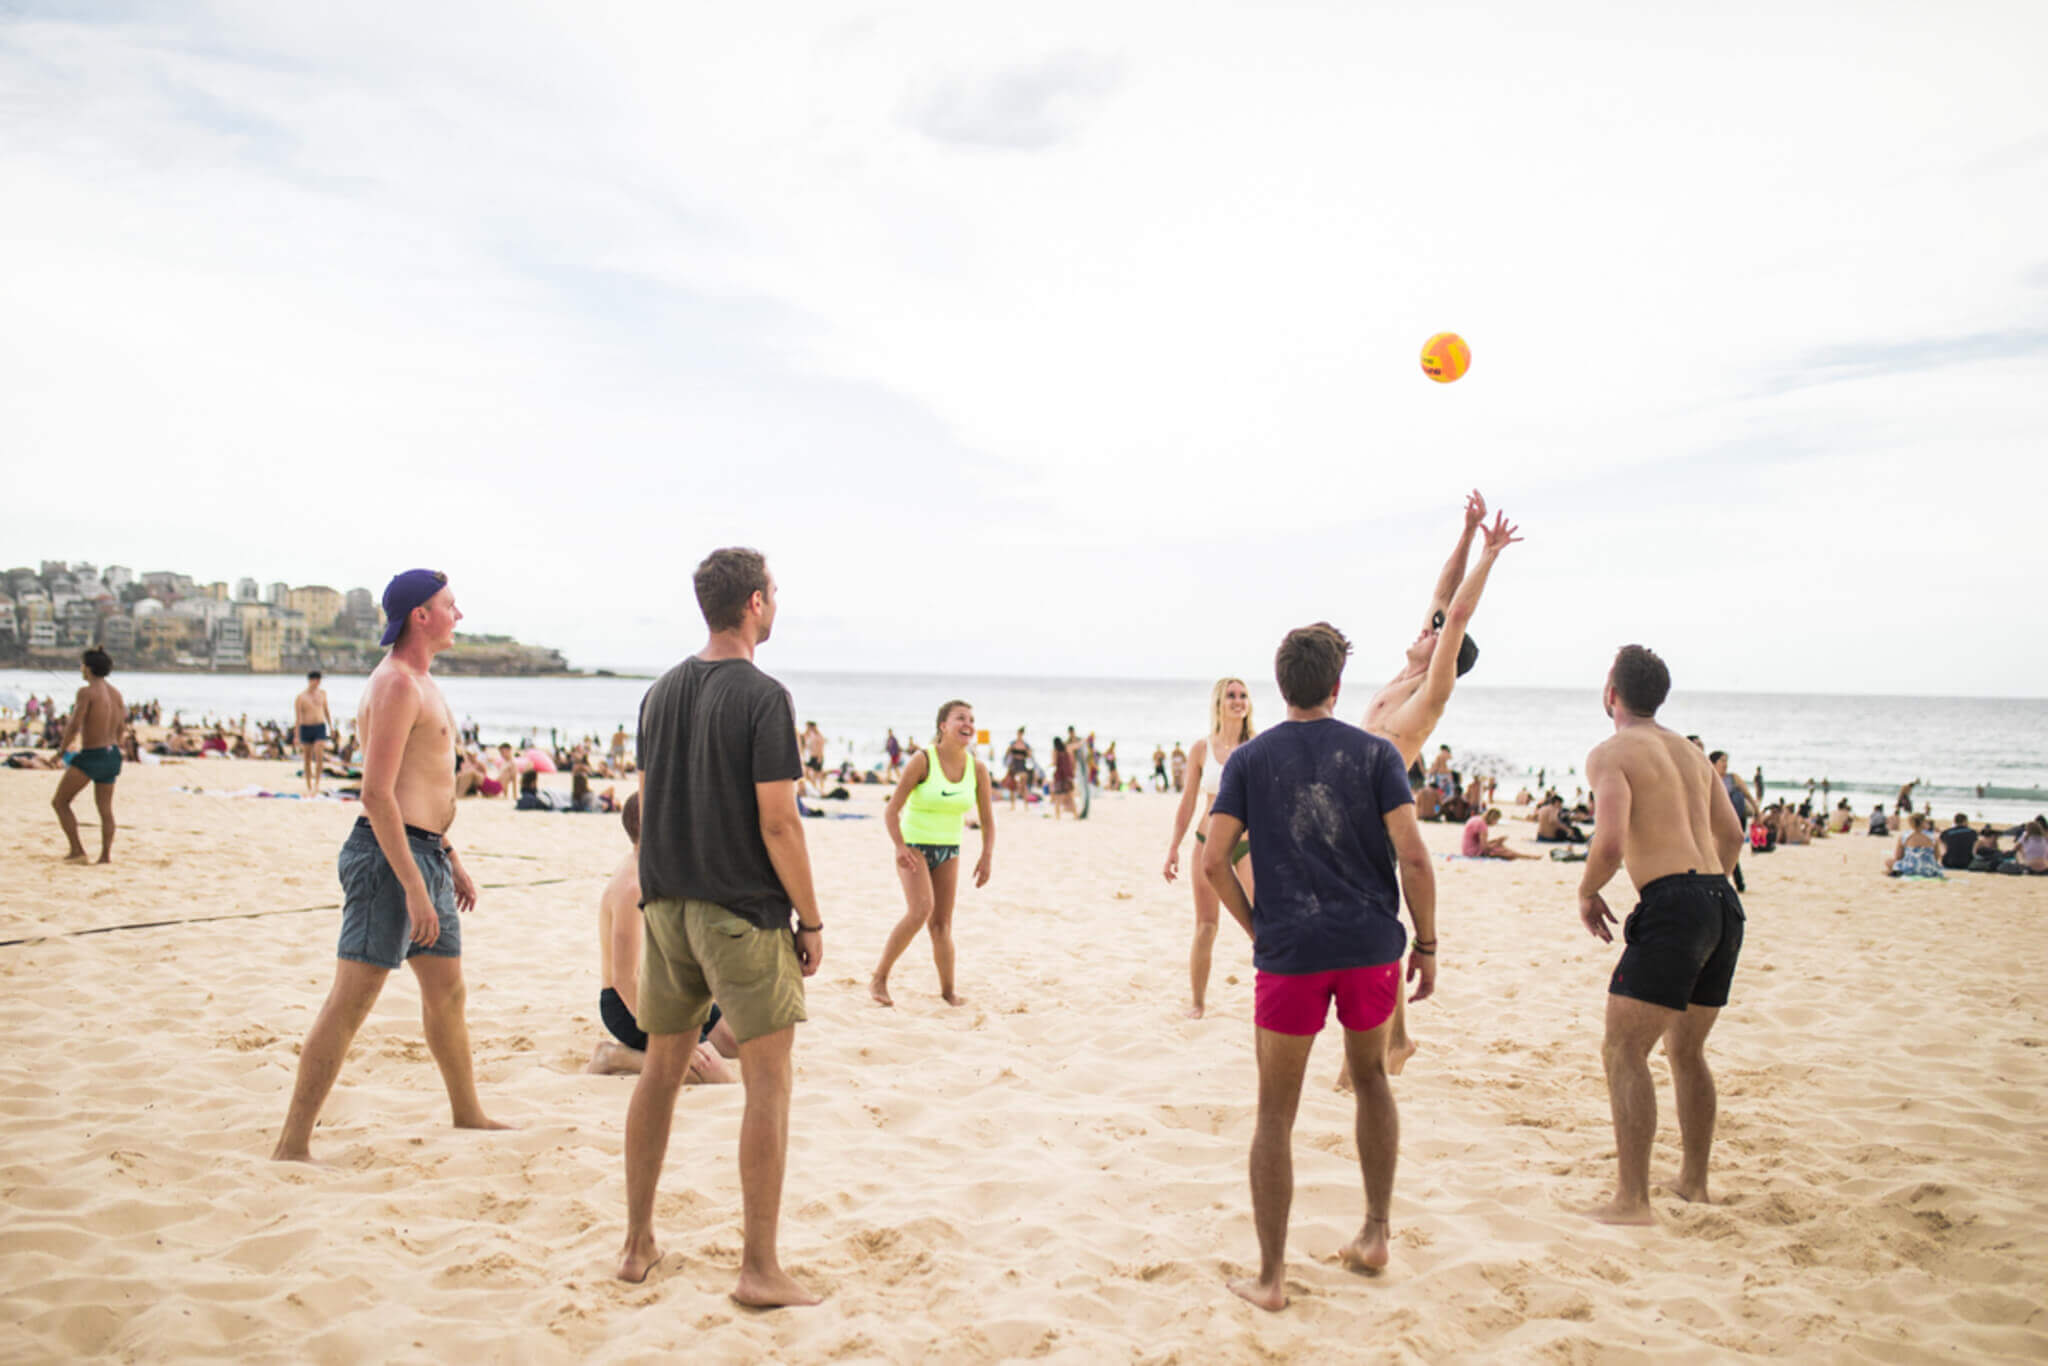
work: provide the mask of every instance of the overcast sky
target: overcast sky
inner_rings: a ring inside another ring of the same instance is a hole
[[[128,6],[0,1],[0,451],[13,499],[0,559],[83,558],[218,577],[371,586],[415,563],[448,571],[471,626],[562,647],[580,665],[661,664],[700,643],[688,571],[714,545],[759,545],[782,582],[782,616],[766,667],[1169,677],[1264,672],[1285,628],[1324,617],[1351,632],[1373,677],[1398,663],[1473,485],[1522,525],[1475,620],[1488,684],[1586,684],[1625,640],[1658,647],[1683,687],[2042,695],[2043,479],[2048,391],[2048,7],[2038,3],[1508,4],[681,5],[650,3]],[[1422,376],[1417,351],[1439,329],[1467,337],[1473,370],[1450,387]]]

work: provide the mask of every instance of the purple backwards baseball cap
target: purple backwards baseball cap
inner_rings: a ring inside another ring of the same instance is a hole
[[[424,569],[411,569],[394,576],[387,585],[382,598],[382,606],[387,619],[380,643],[387,647],[395,643],[412,611],[430,600],[448,582],[445,573]]]

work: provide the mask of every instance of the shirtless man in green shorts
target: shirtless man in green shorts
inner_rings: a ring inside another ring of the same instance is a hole
[[[114,786],[122,767],[120,740],[127,713],[122,695],[105,680],[113,667],[107,652],[96,647],[83,652],[81,670],[85,683],[78,691],[59,746],[66,767],[51,803],[70,846],[65,861],[83,863],[88,858],[71,805],[81,789],[91,781],[100,823],[101,847],[100,864],[108,864],[116,827],[113,809]]]
[[[1407,650],[1402,668],[1373,698],[1366,711],[1362,729],[1392,741],[1406,765],[1413,767],[1443,714],[1457,680],[1471,669],[1479,651],[1465,632],[1495,562],[1504,548],[1521,540],[1501,513],[1491,529],[1484,526],[1488,507],[1477,489],[1468,496],[1463,531],[1440,575],[1421,630]],[[1387,1072],[1397,1076],[1418,1047],[1407,1033],[1404,993],[1396,1008],[1388,1048]],[[1477,563],[1467,572],[1468,555],[1476,533],[1484,541]],[[1337,1081],[1339,1089],[1350,1089],[1348,1061]]]

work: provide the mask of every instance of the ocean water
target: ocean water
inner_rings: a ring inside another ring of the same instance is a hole
[[[1749,777],[1760,765],[1769,791],[1804,790],[1807,779],[1830,781],[1832,796],[1848,796],[1863,815],[1881,798],[1888,807],[1900,784],[1918,778],[1914,802],[1930,801],[1943,820],[1960,809],[1975,819],[2019,820],[2048,810],[2048,700],[1677,692],[1659,719],[1730,753],[1733,768]],[[1054,732],[1094,733],[1101,747],[1115,740],[1124,774],[1149,774],[1153,745],[1187,744],[1206,733],[1211,681],[992,677],[790,672],[776,675],[791,689],[799,723],[815,718],[830,740],[830,761],[875,762],[889,727],[900,737],[928,737],[942,701],[965,698],[998,751],[1020,724],[1043,760]],[[1461,684],[1431,744],[1449,744],[1458,769],[1495,775],[1509,791],[1541,773],[1568,795],[1578,785],[1586,751],[1611,732],[1596,689],[1495,688]],[[452,708],[490,742],[608,735],[621,724],[630,731],[649,678],[455,678],[442,682]],[[291,676],[117,673],[114,680],[132,702],[154,699],[192,722],[208,716],[287,720],[301,680]],[[18,710],[31,689],[65,704],[79,683],[74,674],[0,670],[0,705]],[[1355,670],[1340,698],[1339,716],[1356,721],[1380,679]],[[364,679],[335,675],[326,684],[337,718],[351,717]],[[1280,720],[1285,714],[1272,681],[1250,680],[1258,725]],[[1980,785],[2029,795],[1977,796]]]

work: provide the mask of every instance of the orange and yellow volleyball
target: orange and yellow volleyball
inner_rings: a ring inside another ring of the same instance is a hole
[[[1470,347],[1457,333],[1443,332],[1430,337],[1421,351],[1421,365],[1424,372],[1430,379],[1439,383],[1451,383],[1463,376],[1470,366]]]

